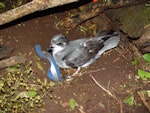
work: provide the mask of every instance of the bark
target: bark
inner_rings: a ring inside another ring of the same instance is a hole
[[[81,11],[81,15],[80,12],[77,16],[76,14],[75,17],[69,17],[65,18],[58,23],[59,28],[60,27],[64,27],[69,29],[70,30],[75,28],[83,23],[88,20],[100,15],[104,11],[108,9],[118,9],[124,7],[132,6],[133,5],[137,5],[143,3],[147,2],[145,1],[147,0],[142,0],[144,1],[140,0],[139,1],[133,0],[128,0],[131,2],[127,2],[123,3],[122,0],[117,0],[119,1],[115,3],[113,2],[103,2],[95,4],[96,3],[90,4],[86,4],[85,6],[81,6],[81,7],[85,7],[81,9],[85,11]],[[82,13],[83,12],[85,13]]]
[[[17,19],[29,14],[30,14],[37,11],[44,10],[49,8],[53,8],[54,7],[59,6],[70,3],[75,2],[78,0],[34,0],[26,4],[16,8],[8,11],[1,14],[0,15],[0,25],[2,25],[6,23],[10,22]]]
[[[0,69],[1,69],[12,66],[23,63],[25,63],[26,59],[20,56],[15,56],[8,58],[0,61]]]

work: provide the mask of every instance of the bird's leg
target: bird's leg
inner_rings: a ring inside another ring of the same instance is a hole
[[[65,80],[70,79],[76,75],[77,73],[78,75],[78,73],[81,69],[81,67],[78,67],[76,71],[76,72],[69,76],[64,76],[63,79]]]
[[[78,67],[76,71],[76,72],[71,75],[73,78],[77,73],[78,75],[78,73],[81,69],[81,67]]]

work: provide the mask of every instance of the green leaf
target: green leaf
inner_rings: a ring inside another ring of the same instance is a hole
[[[0,113],[3,113],[4,111],[0,109]]]
[[[31,97],[35,97],[37,95],[37,91],[33,90],[27,92],[27,96]]]
[[[17,100],[19,98],[24,98],[35,97],[37,95],[37,91],[33,90],[29,90],[31,91],[24,91],[19,93],[14,99],[15,100]]]
[[[77,105],[77,103],[76,102],[73,98],[69,100],[69,105],[73,111]]]
[[[139,58],[134,58],[131,63],[133,66],[137,65],[138,59]]]
[[[9,67],[12,69],[19,69],[20,68],[20,64],[18,64],[14,66]]]
[[[150,99],[150,90],[147,90],[147,95]]]
[[[146,7],[150,7],[150,4],[145,4]]]
[[[87,28],[80,25],[79,28],[81,32],[86,32],[87,30]]]
[[[21,71],[20,66],[20,64],[17,64],[17,65],[6,68],[6,71],[9,72],[15,73],[16,72],[20,72]]]
[[[134,104],[134,97],[133,93],[129,96],[131,97],[128,97],[123,100],[124,102],[125,103],[129,105],[129,106],[133,106]]]
[[[150,53],[147,53],[143,55],[143,59],[148,63],[150,63]]]
[[[2,2],[0,2],[0,8],[5,8],[5,4]]]
[[[138,70],[138,75],[139,75],[141,79],[146,81],[146,80],[150,79],[150,72],[147,72],[143,70],[139,69]]]
[[[45,71],[42,66],[39,58],[37,57],[35,58],[37,58],[36,62],[37,68],[41,70],[44,75],[45,73]]]

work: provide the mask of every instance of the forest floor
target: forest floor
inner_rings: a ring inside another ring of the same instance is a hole
[[[40,44],[44,52],[49,46],[51,38],[55,35],[61,33],[67,36],[69,40],[73,40],[85,37],[89,38],[94,36],[96,30],[98,33],[98,28],[91,31],[87,28],[87,24],[86,23],[68,32],[68,29],[61,27],[57,26],[58,23],[72,13],[72,10],[68,10],[63,12],[59,11],[55,13],[49,9],[45,11],[32,14],[25,17],[9,24],[2,26],[0,30],[0,44],[3,45],[14,48],[14,50],[11,54],[11,56],[20,55],[26,57],[26,63],[20,66],[19,68],[22,68],[30,63],[31,70],[29,75],[31,76],[31,72],[33,77],[29,79],[26,79],[27,76],[22,78],[26,80],[30,87],[31,83],[37,85],[36,88],[41,86],[39,84],[45,84],[44,88],[45,87],[53,83],[51,86],[41,92],[36,89],[36,93],[42,97],[41,107],[35,106],[27,108],[22,111],[17,110],[13,106],[9,108],[14,112],[17,111],[17,113],[25,112],[54,113],[150,113],[142,102],[137,92],[148,89],[149,84],[141,79],[138,75],[138,66],[137,66],[140,61],[132,60],[138,57],[134,56],[133,52],[130,47],[130,43],[123,34],[119,31],[121,38],[120,44],[115,48],[104,53],[103,55],[87,68],[83,68],[77,76],[75,76],[73,80],[60,82],[61,83],[54,83],[48,78],[46,72],[48,68],[48,64],[43,60],[38,58],[35,52],[34,48],[36,44]],[[1,78],[7,78],[6,75],[8,76],[8,70],[2,69],[4,70],[0,70]],[[61,69],[61,73],[65,74],[69,74],[75,70],[70,69],[66,70]],[[0,113],[6,112],[1,105]],[[8,103],[3,103],[5,107],[10,101],[5,101]],[[16,78],[21,78],[21,77],[18,73]],[[96,80],[102,87],[99,86],[95,81]],[[99,15],[96,19],[100,19]],[[92,24],[96,26],[96,24],[90,23],[90,25]],[[26,90],[20,90],[21,92]],[[42,82],[37,82],[39,80]],[[7,87],[10,88],[11,86]]]

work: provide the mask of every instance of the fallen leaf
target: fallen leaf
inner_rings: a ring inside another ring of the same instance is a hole
[[[150,53],[147,53],[143,55],[143,59],[148,63],[150,63]]]
[[[69,106],[70,106],[73,111],[77,105],[76,101],[72,98],[69,100]]]
[[[19,98],[24,98],[35,97],[37,95],[37,91],[33,90],[29,90],[31,91],[24,91],[19,93],[14,99],[15,100],[17,100]]]
[[[0,2],[0,8],[5,8],[5,4],[2,2]]]
[[[27,92],[27,96],[31,97],[35,97],[37,95],[37,91],[33,90],[31,90]]]
[[[131,97],[128,97],[123,100],[124,102],[125,103],[129,105],[129,106],[133,106],[134,104],[134,97],[133,93],[129,96]]]
[[[41,70],[44,75],[45,73],[45,71],[42,66],[39,58],[37,58],[36,62],[37,68]]]
[[[141,79],[146,81],[146,80],[150,79],[150,72],[145,71],[140,69],[138,69],[138,77],[139,75]]]
[[[138,58],[134,58],[131,63],[133,66],[137,65],[138,61]]]

